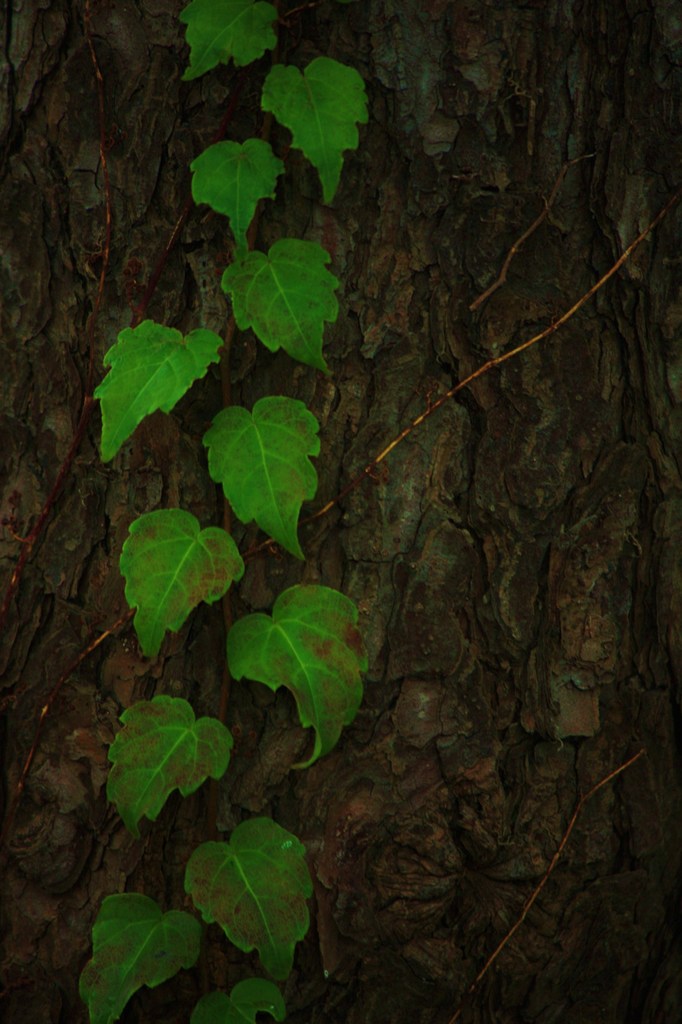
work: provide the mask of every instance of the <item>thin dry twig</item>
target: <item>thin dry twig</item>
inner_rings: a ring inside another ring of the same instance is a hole
[[[533,234],[548,215],[568,170],[580,161],[594,157],[594,152],[571,160],[564,164],[551,191],[548,199],[544,200],[544,209],[533,222],[512,245],[505,259],[498,277],[489,288],[488,288],[470,304],[469,310],[474,311],[481,305],[500,287],[505,283],[509,267],[514,256],[519,250],[525,241]]]
[[[564,850],[581,812],[586,803],[602,788],[627,769],[646,753],[646,748],[641,748],[638,752],[604,777],[579,799],[560,842],[542,878],[525,904],[521,913],[514,924],[499,943],[467,990],[465,996],[453,1016],[449,1019],[448,1024],[455,1024],[460,1019],[465,1003],[475,992],[486,974],[492,965],[523,923],[554,870]]]

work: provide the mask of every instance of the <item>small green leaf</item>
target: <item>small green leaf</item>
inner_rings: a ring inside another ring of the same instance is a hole
[[[292,132],[292,146],[301,150],[317,169],[322,183],[324,203],[331,202],[338,186],[343,162],[342,151],[358,148],[358,134],[356,123],[367,123],[367,100],[363,80],[356,70],[327,57],[318,57],[310,63],[303,74],[295,67],[276,64],[272,67],[264,83],[261,105],[264,110],[272,112],[278,121]]]
[[[192,793],[210,776],[216,780],[224,775],[228,767],[233,740],[229,730],[216,718],[203,717],[196,722],[192,708],[186,700],[158,694],[152,701],[139,702],[122,713],[121,718],[124,727],[117,735],[109,749],[109,759],[113,766],[109,774],[107,785],[107,798],[114,803],[125,825],[138,838],[138,824],[143,816],[155,822],[169,794],[177,788],[184,797]]]
[[[254,251],[229,266],[222,276],[222,288],[231,295],[236,324],[243,330],[252,327],[259,339],[274,353],[281,347],[293,358],[327,372],[328,368],[322,354],[323,323],[335,321],[338,314],[338,304],[333,292],[340,282],[324,267],[331,259],[328,253],[316,243],[293,239],[280,239],[270,249],[267,255]]]
[[[319,423],[303,402],[285,397],[269,396],[255,403],[252,414],[242,407],[232,406],[224,409],[217,415],[203,440],[209,451],[209,469],[212,479],[221,484],[236,516],[245,523],[253,520],[282,546],[297,557],[304,558],[297,536],[297,524],[302,502],[314,498],[317,485],[317,474],[308,457],[320,453]]]
[[[192,195],[197,203],[207,203],[214,211],[227,215],[239,251],[245,251],[247,246],[246,234],[259,201],[264,198],[274,198],[276,179],[285,170],[282,161],[275,157],[269,144],[259,139],[250,138],[242,145],[229,141],[219,142],[209,147],[192,162]]]
[[[183,80],[194,80],[220,63],[228,63],[231,58],[237,66],[244,66],[258,59],[268,49],[273,49],[276,44],[276,36],[273,25],[277,18],[277,10],[269,3],[250,0],[193,0],[179,15],[179,20],[187,25],[186,39],[190,47],[190,64],[183,76]]]
[[[139,894],[117,894],[105,898],[93,927],[93,956],[80,975],[79,992],[89,1009],[90,1024],[115,1024],[131,996],[143,985],[153,988],[168,980],[182,968],[188,969],[197,962],[200,946],[201,926],[198,920],[183,911],[170,911],[164,914],[154,900]]]
[[[306,767],[331,750],[337,741],[343,726],[352,723],[362,698],[361,671],[367,670],[367,659],[357,626],[358,612],[353,602],[339,592],[326,587],[297,585],[281,593],[274,604],[272,618],[262,613],[247,615],[235,623],[228,634],[227,653],[231,674],[238,680],[245,676],[262,683],[275,691],[282,685],[289,689],[295,698],[301,723],[304,727],[312,726],[316,732],[313,755],[306,761],[293,767]]]
[[[244,564],[231,536],[217,526],[201,530],[199,522],[188,512],[177,509],[164,509],[144,514],[131,523],[120,559],[120,570],[126,580],[125,595],[129,606],[137,608],[134,623],[143,653],[150,658],[158,654],[165,630],[178,631],[194,607],[202,601],[212,603],[224,595],[233,581],[240,579],[244,571]]]
[[[100,400],[102,413],[102,430],[101,453],[103,462],[111,460],[145,417],[158,409],[168,413],[195,381],[204,376],[209,364],[219,361],[218,351],[223,340],[211,330],[198,329],[183,337],[180,331],[146,320],[134,328],[127,328],[119,333],[117,342],[104,356],[104,365],[110,367],[110,371],[93,393]]]
[[[276,979],[285,979],[291,971],[295,944],[305,935],[309,925],[309,916],[305,901],[312,893],[312,884],[305,860],[305,849],[297,838],[268,818],[258,818],[243,822],[233,831],[229,843],[205,842],[193,852],[186,869],[185,888],[207,923],[217,922],[234,945],[246,952],[256,948],[265,969]]]
[[[284,1021],[286,1014],[286,1007],[280,992],[273,983],[265,979],[254,978],[241,981],[235,985],[229,996],[222,992],[212,992],[202,997],[192,1013],[190,1024],[256,1024],[256,1013],[267,1012],[278,1022]]]

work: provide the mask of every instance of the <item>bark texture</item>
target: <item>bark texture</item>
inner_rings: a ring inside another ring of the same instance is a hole
[[[339,588],[358,603],[370,660],[363,707],[333,752],[307,772],[290,772],[308,742],[286,697],[250,683],[233,687],[229,721],[239,739],[220,797],[219,826],[228,831],[247,816],[269,814],[304,840],[315,885],[312,925],[284,991],[292,1024],[446,1024],[486,958],[515,921],[561,840],[578,797],[644,745],[646,756],[589,801],[544,892],[460,1018],[466,1024],[652,1024],[682,1019],[680,679],[682,675],[682,304],[679,209],[674,210],[613,280],[554,337],[484,377],[398,445],[379,473],[302,534],[307,563],[263,557],[250,563],[236,598],[237,611],[267,610],[285,586],[308,580]],[[325,245],[342,284],[340,319],[326,334],[329,379],[238,336],[232,358],[234,400],[249,407],[265,393],[304,399],[322,424],[319,502],[330,499],[428,403],[486,360],[550,324],[611,265],[678,187],[682,160],[682,24],[676,0],[505,2],[501,0],[372,0],[312,8],[284,38],[287,60],[303,66],[322,53],[356,66],[368,85],[371,115],[332,207],[323,207],[316,174],[296,150],[260,225],[260,248],[290,233]],[[95,296],[105,226],[96,91],[79,3],[17,0],[5,7],[4,62],[0,70],[0,207],[2,515],[27,534],[52,485],[80,414],[87,364],[86,324]],[[3,858],[0,1016],[8,1022],[86,1022],[77,988],[99,904],[111,892],[138,891],[181,909],[184,864],[204,835],[205,795],[169,801],[158,823],[136,842],[106,802],[107,751],[123,709],[158,692],[187,696],[198,714],[216,713],[224,645],[219,611],[203,606],[151,663],[140,656],[132,632],[108,642],[72,675],[48,717]],[[8,696],[2,731],[4,803],[11,799],[47,694],[71,659],[126,609],[117,561],[130,521],[145,510],[180,505],[206,525],[222,516],[199,440],[222,401],[213,372],[169,414],[150,417],[111,465],[98,461],[96,418],[21,582],[0,651],[1,698]],[[97,374],[179,215],[189,184],[188,163],[209,143],[235,87],[236,73],[225,68],[186,85],[178,5],[170,0],[127,2],[92,2],[93,38],[104,77],[113,203],[111,262],[96,334]],[[223,326],[228,312],[215,270],[230,258],[227,222],[195,209],[161,278],[148,315],[182,329]],[[202,988],[198,970],[133,998],[123,1021],[187,1021]],[[589,156],[570,168],[548,216],[514,258],[505,284],[473,313],[469,304],[494,281],[513,242],[538,215],[565,161]],[[213,986],[230,987],[258,966],[209,929],[206,969]],[[239,140],[255,133],[264,62],[247,77],[230,135]],[[7,580],[20,547],[7,528],[0,549]],[[237,525],[234,536],[243,548],[255,535]],[[284,153],[288,133],[275,130],[273,147]]]

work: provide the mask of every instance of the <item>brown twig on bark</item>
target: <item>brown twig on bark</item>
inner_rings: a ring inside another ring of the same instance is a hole
[[[548,215],[567,172],[572,166],[583,160],[591,158],[596,154],[592,153],[572,159],[564,164],[551,191],[548,199],[544,201],[544,209],[532,223],[519,237],[512,245],[505,259],[501,270],[497,278],[492,285],[488,288],[470,304],[469,310],[473,312],[481,305],[500,287],[505,283],[509,267],[514,256],[519,250],[525,241],[533,234]]]
[[[550,336],[571,319],[580,308],[594,296],[619,269],[679,200],[682,196],[682,187],[671,198],[642,232],[633,241],[604,275],[565,312],[547,328],[505,353],[489,360],[455,385],[435,401],[427,405],[426,409],[409,424],[352,480],[332,499],[315,512],[300,521],[300,526],[306,525],[325,515],[366,478],[371,477],[378,465],[407,437],[443,405],[475,380],[481,377],[494,368],[513,358]],[[251,558],[272,545],[273,539],[269,538],[249,549],[243,559]]]
[[[545,886],[560,859],[581,812],[586,803],[602,788],[627,769],[646,753],[645,748],[641,748],[638,752],[604,777],[586,793],[580,796],[561,840],[542,878],[524,905],[523,910],[514,924],[499,943],[467,990],[464,998],[453,1015],[447,1024],[455,1024],[460,1018],[464,1008],[464,1003],[474,994],[489,969],[520,927]]]

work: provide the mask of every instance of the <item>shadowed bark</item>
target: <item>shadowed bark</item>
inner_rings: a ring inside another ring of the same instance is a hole
[[[544,892],[460,1016],[464,1024],[653,1024],[682,1018],[680,915],[682,824],[680,713],[682,575],[680,210],[676,206],[609,284],[556,335],[482,378],[417,428],[338,508],[300,531],[307,562],[264,555],[251,561],[235,596],[235,613],[269,609],[282,589],[301,580],[337,587],[358,604],[370,661],[362,709],[333,752],[304,773],[290,771],[309,743],[288,697],[248,682],[233,686],[228,718],[237,740],[230,770],[221,784],[218,825],[225,833],[248,816],[267,814],[304,841],[315,886],[311,926],[283,992],[292,1024],[447,1024],[475,976],[542,878],[581,794],[642,747],[648,753],[588,803]],[[321,53],[355,66],[367,83],[371,114],[331,208],[323,205],[316,173],[296,149],[260,222],[259,249],[286,235],[319,241],[341,283],[339,319],[325,334],[329,378],[237,335],[231,357],[233,400],[250,408],[262,395],[283,393],[304,400],[322,423],[317,507],[337,494],[425,406],[482,363],[549,325],[604,273],[681,184],[682,31],[674,0],[526,3],[371,0],[346,6],[329,1],[306,12],[282,38],[285,59],[302,67]],[[96,87],[79,3],[41,1],[6,8],[0,86],[0,273],[2,586],[52,486],[80,416],[88,363],[87,324],[97,290],[105,223]],[[151,662],[140,656],[132,629],[106,642],[72,674],[51,710],[2,855],[0,1017],[10,1023],[87,1020],[77,987],[100,902],[111,892],[144,892],[167,909],[186,907],[182,878],[189,853],[205,838],[206,794],[170,799],[159,820],[135,841],[106,801],[107,751],[123,709],[158,692],[187,697],[198,715],[217,713],[225,639],[219,608],[202,606]],[[143,511],[180,505],[208,526],[223,515],[199,440],[223,402],[214,367],[170,415],[153,414],[109,465],[98,460],[99,414],[95,414],[66,484],[22,578],[0,646],[2,720],[3,800],[11,801],[47,695],[70,660],[127,609],[117,561],[131,521]],[[191,84],[179,81],[187,58],[176,3],[92,3],[92,34],[104,80],[113,216],[111,258],[96,330],[96,370],[138,301],[187,198],[190,161],[212,140],[240,75],[225,66]],[[229,310],[218,283],[232,244],[226,220],[195,208],[160,278],[147,315],[175,327],[224,329]],[[199,969],[133,997],[122,1021],[187,1021],[203,988]],[[212,987],[228,988],[259,969],[209,927],[205,971]],[[265,59],[248,72],[228,136],[239,141],[257,133]],[[495,281],[512,244],[539,215],[563,165],[577,157],[544,220],[512,259],[504,284],[473,312],[470,305]],[[243,551],[260,535],[236,523],[233,535]],[[286,154],[290,135],[275,127],[272,147]]]

